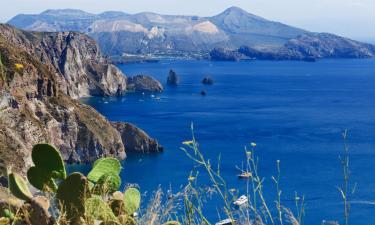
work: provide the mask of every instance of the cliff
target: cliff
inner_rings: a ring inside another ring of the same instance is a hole
[[[329,58],[370,58],[375,56],[375,46],[365,43],[363,43],[346,38],[326,33],[306,33],[290,40],[281,47],[275,48],[267,48],[259,49],[246,46],[242,46],[237,49],[231,49],[219,48],[213,49],[210,53],[210,57],[212,60],[225,61],[237,61],[243,59],[275,60],[297,60],[314,61],[318,59]]]
[[[30,155],[32,146],[38,143],[45,142],[51,143],[61,150],[64,159],[68,162],[91,162],[102,156],[112,156],[123,160],[126,156],[125,151],[126,143],[134,141],[126,138],[103,116],[94,109],[74,99],[89,94],[116,94],[126,90],[126,79],[116,67],[108,63],[100,54],[91,39],[77,33],[30,33],[18,30],[8,26],[0,25],[0,148],[0,157],[4,163],[21,172],[30,164]],[[137,128],[143,134],[142,138],[147,142],[152,139],[143,131]]]

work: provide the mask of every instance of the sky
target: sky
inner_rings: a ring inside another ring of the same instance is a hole
[[[100,0],[0,0],[1,5],[0,12],[0,22],[5,22],[14,16],[21,13],[28,14],[34,14],[39,13],[47,9],[55,9],[68,8],[81,9],[89,12],[96,13],[106,11],[123,11],[129,13],[135,13],[148,11],[165,14],[211,16],[219,13],[231,6],[237,6],[242,8],[247,11],[262,17],[317,32],[329,32],[348,37],[366,41],[371,41],[375,43],[375,0]]]

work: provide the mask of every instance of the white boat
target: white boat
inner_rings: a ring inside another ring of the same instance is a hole
[[[233,204],[239,206],[240,206],[248,202],[248,198],[244,195],[240,196]]]
[[[222,220],[216,223],[215,225],[235,225],[236,223],[236,221],[229,218],[228,219]]]
[[[247,179],[252,177],[252,173],[250,172],[243,171],[242,173],[237,176],[242,179]]]

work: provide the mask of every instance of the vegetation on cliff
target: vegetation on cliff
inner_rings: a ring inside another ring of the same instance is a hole
[[[119,191],[121,181],[119,177],[121,169],[121,163],[115,158],[103,158],[96,161],[87,176],[77,172],[67,174],[59,151],[47,144],[39,144],[33,147],[33,167],[29,168],[27,178],[32,185],[40,191],[36,194],[32,194],[28,187],[27,181],[20,175],[8,170],[9,189],[13,196],[8,195],[6,190],[0,188],[0,196],[5,200],[0,202],[0,220],[4,224],[60,225],[75,224],[83,224],[87,225],[96,224],[135,225],[200,224],[209,225],[213,223],[205,216],[205,202],[214,195],[222,201],[217,213],[227,219],[225,224],[254,224],[261,225],[270,224],[274,225],[288,224],[299,225],[304,224],[304,217],[306,213],[306,206],[305,197],[296,193],[294,197],[295,208],[287,208],[283,199],[283,193],[280,187],[281,181],[281,160],[276,161],[275,171],[276,175],[271,177],[274,185],[275,197],[265,196],[265,178],[261,176],[259,160],[256,153],[256,143],[251,143],[245,150],[246,168],[245,172],[249,174],[246,185],[245,201],[237,207],[232,206],[240,194],[238,189],[230,189],[220,173],[220,159],[217,167],[200,152],[198,143],[193,135],[192,140],[184,141],[181,150],[196,164],[188,176],[186,185],[177,193],[172,193],[170,189],[164,198],[161,189],[156,191],[150,201],[145,207],[141,207],[142,196],[135,186],[125,186],[123,193]],[[338,189],[343,200],[343,218],[337,218],[344,224],[348,225],[350,220],[350,202],[353,193],[350,179],[349,156],[349,148],[345,141],[348,133],[344,132],[345,146],[343,155],[340,157],[344,176],[343,183]],[[323,224],[339,224],[335,221],[317,221]],[[209,185],[200,186],[200,176],[205,179],[204,183]]]

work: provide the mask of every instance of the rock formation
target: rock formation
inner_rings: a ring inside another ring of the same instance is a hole
[[[229,49],[217,48],[211,51],[210,56],[212,60],[225,61],[237,61],[243,59],[274,60],[296,60],[315,61],[316,59],[331,58],[370,58],[375,56],[375,48],[373,45],[359,42],[327,33],[306,33],[290,40],[281,47],[277,48],[262,49],[262,50],[247,46],[242,46],[237,49]]]
[[[117,122],[112,122],[113,127],[117,129],[120,133],[123,141],[125,143],[125,147],[128,152],[146,153],[155,152],[161,152],[163,151],[163,147],[154,139],[149,137],[144,131],[129,123]]]
[[[127,89],[128,91],[143,92],[161,92],[163,91],[163,87],[161,83],[153,78],[149,76],[141,75],[136,75],[138,76],[129,77],[127,80]]]
[[[178,80],[180,80],[178,75],[177,75],[175,71],[171,70],[170,69],[167,79],[167,84],[171,86],[176,86],[178,85],[180,81]]]
[[[6,25],[0,25],[0,148],[0,160],[7,165],[0,165],[2,167],[11,167],[15,170],[21,172],[31,164],[30,157],[32,146],[38,143],[47,142],[59,148],[64,159],[69,162],[91,162],[103,156],[112,156],[123,160],[126,156],[125,149],[126,141],[107,119],[90,106],[85,105],[74,99],[81,96],[92,95],[114,95],[126,90],[126,78],[115,66],[108,64],[98,51],[91,39],[79,34],[71,33],[30,33],[21,31]],[[134,145],[141,142],[141,137],[146,142],[151,143],[150,138],[144,133]]]
[[[202,80],[202,84],[209,85],[213,85],[214,84],[214,80],[209,76],[208,76],[204,77],[204,79]]]

